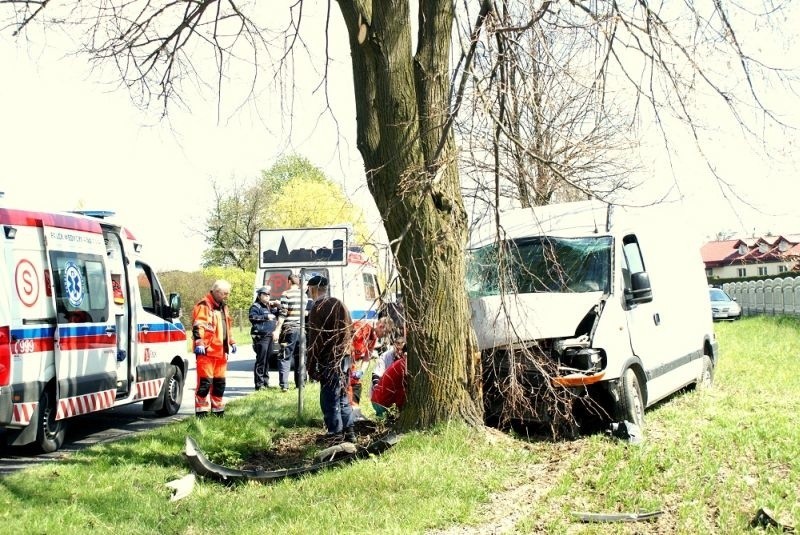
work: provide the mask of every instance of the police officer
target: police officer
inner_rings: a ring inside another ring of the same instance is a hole
[[[264,388],[268,388],[269,378],[268,360],[273,350],[273,344],[277,344],[279,333],[277,329],[279,308],[278,302],[270,301],[270,286],[258,288],[255,301],[249,311],[249,319],[251,323],[251,334],[253,341],[253,347],[256,355],[254,369],[254,375],[255,391]]]

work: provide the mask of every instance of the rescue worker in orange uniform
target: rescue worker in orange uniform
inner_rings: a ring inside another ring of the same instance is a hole
[[[198,418],[207,416],[210,412],[217,416],[224,416],[224,404],[223,397],[225,389],[228,355],[236,353],[236,344],[232,337],[232,319],[228,311],[227,302],[231,289],[231,284],[224,280],[217,280],[212,286],[210,292],[194,306],[192,331],[194,343],[194,352],[196,356],[197,381],[195,399],[195,413]]]

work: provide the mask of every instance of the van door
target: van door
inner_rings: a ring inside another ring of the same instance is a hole
[[[142,398],[153,397],[158,394],[160,383],[165,377],[167,371],[165,367],[171,358],[169,351],[173,327],[171,323],[163,317],[168,307],[163,292],[154,272],[150,266],[140,261],[136,261],[134,274],[136,287],[132,290],[137,294],[138,305],[136,311],[136,334],[132,350],[135,357],[135,374],[137,383],[142,383],[138,397]],[[185,335],[181,338],[185,341]]]
[[[633,304],[625,303],[626,315],[632,351],[641,360],[647,380],[648,400],[653,399],[654,387],[653,380],[657,380],[664,372],[663,365],[665,354],[662,323],[659,310],[658,288],[654,288],[653,297],[649,302],[642,302]],[[646,272],[646,266],[637,236],[632,233],[623,237],[622,245],[623,253],[623,263],[622,270],[624,289],[624,294],[629,295],[632,290],[631,279],[632,274]]]
[[[58,405],[56,420],[112,407],[116,396],[116,339],[114,321],[110,314],[110,279],[106,264],[106,248],[101,234],[88,231],[65,229],[45,226],[43,230],[50,274],[51,292],[57,323],[54,335],[54,349]]]
[[[119,398],[125,397],[129,392],[133,379],[131,363],[131,341],[133,337],[131,321],[131,308],[129,281],[122,240],[119,232],[112,228],[103,227],[107,256],[107,261],[111,278],[111,308],[116,334],[116,356],[117,392]]]

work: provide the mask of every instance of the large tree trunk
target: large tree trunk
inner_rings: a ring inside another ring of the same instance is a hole
[[[465,288],[465,245],[467,237],[467,219],[461,195],[453,137],[445,128],[449,107],[448,61],[453,17],[451,0],[428,0],[420,3],[418,53],[412,57],[408,0],[392,0],[370,1],[338,0],[350,35],[357,114],[358,146],[365,163],[369,188],[382,216],[388,237],[392,242],[401,279],[407,315],[410,381],[407,404],[398,423],[402,429],[426,428],[455,419],[474,425],[482,424],[482,403],[480,393],[480,361],[469,319],[470,314]]]

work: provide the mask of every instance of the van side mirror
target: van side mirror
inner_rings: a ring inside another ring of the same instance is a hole
[[[170,293],[169,300],[169,310],[171,319],[177,318],[180,316],[181,308],[181,301],[180,294],[176,293]]]
[[[652,289],[647,272],[639,272],[631,274],[631,288],[625,290],[626,302],[630,304],[646,303],[652,301]]]

